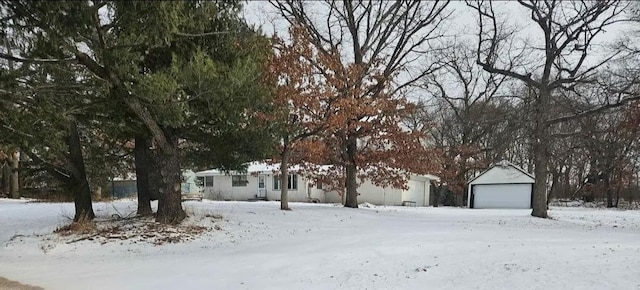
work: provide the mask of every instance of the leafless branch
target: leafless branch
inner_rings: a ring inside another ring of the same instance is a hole
[[[212,32],[194,33],[175,32],[173,33],[179,36],[190,37],[202,37],[214,35],[221,35],[231,33],[228,31],[214,31],[216,32]]]

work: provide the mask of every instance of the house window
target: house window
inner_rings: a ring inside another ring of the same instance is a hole
[[[288,176],[288,189],[295,190],[297,189],[297,175],[293,174]]]
[[[323,188],[323,184],[319,182],[316,184],[317,189],[322,190]]]
[[[298,177],[297,174],[290,174],[288,177],[288,181],[287,188],[290,190],[297,190]],[[280,190],[280,177],[274,175],[274,190]]]
[[[213,187],[213,176],[205,176],[204,179],[204,186],[207,187]]]
[[[232,186],[235,187],[247,186],[248,182],[247,175],[232,175]]]

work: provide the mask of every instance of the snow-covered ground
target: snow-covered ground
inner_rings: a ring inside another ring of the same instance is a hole
[[[30,203],[0,199],[0,276],[49,289],[546,289],[640,289],[640,211],[624,211],[576,208],[551,208],[552,219],[537,219],[529,216],[530,210],[476,210],[453,208],[423,208],[381,207],[350,209],[324,204],[292,204],[294,211],[282,212],[274,202],[187,202],[184,207],[194,218],[218,213],[224,218],[215,222],[221,229],[210,231],[189,242],[159,245],[129,241],[102,243],[87,240],[66,244],[51,232],[66,223],[73,212],[71,203]],[[108,217],[115,213],[125,215],[135,211],[135,201],[119,201],[110,203],[95,203],[94,208],[98,216]]]

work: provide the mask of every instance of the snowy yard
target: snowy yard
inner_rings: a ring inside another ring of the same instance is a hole
[[[0,200],[0,276],[49,289],[546,289],[640,289],[640,211],[623,211],[575,208],[552,208],[550,220],[531,218],[528,210],[475,210],[452,208],[373,207],[354,210],[326,204],[292,204],[294,211],[282,212],[274,202],[186,202],[185,207],[192,216],[186,223],[203,223],[212,214],[222,215],[223,219],[209,222],[219,227],[188,242],[158,245],[130,240],[105,243],[87,240],[67,243],[51,232],[68,222],[73,210],[72,204],[28,203],[21,201]],[[135,201],[93,204],[98,217],[109,217],[116,213],[124,215],[135,211]]]

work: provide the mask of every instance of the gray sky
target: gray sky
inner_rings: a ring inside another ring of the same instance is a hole
[[[280,34],[284,34],[288,26],[275,9],[268,1],[264,0],[258,1],[249,1],[245,4],[243,13],[248,22],[262,27],[264,32],[270,35],[276,30]],[[472,34],[477,30],[476,23],[476,13],[469,8],[463,1],[452,1],[448,6],[454,13],[447,24],[456,35],[467,35]],[[504,13],[506,17],[511,23],[515,23],[522,27],[521,36],[525,36],[535,32],[536,28],[532,26],[529,20],[529,16],[523,8],[515,1],[499,1],[494,4],[499,13]],[[627,30],[632,24],[620,24],[613,27],[604,33],[601,39],[606,42],[612,40],[620,35],[621,30]],[[321,11],[316,12],[321,13]]]

